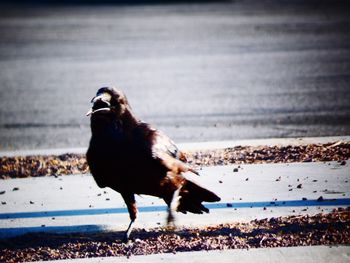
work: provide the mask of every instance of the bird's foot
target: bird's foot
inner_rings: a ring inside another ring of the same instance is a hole
[[[123,243],[128,243],[130,236],[133,226],[133,224],[135,220],[134,218],[130,223],[127,230],[125,232],[124,236],[122,240]]]
[[[173,213],[169,212],[167,219],[166,230],[169,231],[173,231],[176,229],[175,220],[175,216],[174,218]]]
[[[125,233],[121,241],[122,243],[126,244],[130,243],[129,235],[126,233]]]
[[[165,231],[170,232],[174,232],[176,229],[176,225],[174,224],[172,225],[168,225],[165,227]]]

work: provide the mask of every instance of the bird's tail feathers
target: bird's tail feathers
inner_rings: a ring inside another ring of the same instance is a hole
[[[180,196],[181,196],[179,205],[177,209],[180,212],[186,213],[187,212],[201,214],[204,212],[208,213],[209,209],[204,206],[201,202],[216,202],[222,200],[216,194],[188,180],[187,179],[180,192]]]

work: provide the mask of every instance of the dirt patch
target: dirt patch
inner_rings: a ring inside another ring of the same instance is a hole
[[[297,146],[259,146],[255,147],[249,146],[238,146],[231,148],[212,150],[206,150],[190,151],[185,153],[188,163],[198,167],[203,166],[225,165],[232,164],[272,163],[310,162],[339,161],[341,165],[346,165],[346,160],[350,159],[350,142],[336,142],[325,144],[313,144]],[[89,173],[89,169],[84,154],[76,154],[66,153],[68,154],[44,156],[27,156],[5,157],[0,158],[0,179],[17,178],[21,178],[37,176],[54,176],[72,174],[82,174]]]

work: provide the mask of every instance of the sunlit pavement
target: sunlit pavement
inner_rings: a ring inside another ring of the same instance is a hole
[[[197,252],[187,252],[172,254],[172,253],[143,256],[133,256],[127,259],[124,257],[111,257],[82,259],[75,259],[74,261],[78,263],[91,262],[125,262],[144,263],[151,262],[155,263],[162,262],[178,262],[201,263],[224,262],[233,262],[248,263],[252,262],[271,263],[284,263],[307,262],[328,263],[332,262],[341,263],[348,263],[350,259],[350,248],[347,246],[335,246],[331,247],[325,246],[310,246],[306,247],[271,248],[245,249],[240,250],[238,249],[232,250]],[[70,262],[73,260],[64,260],[60,261],[51,261],[61,263],[66,262]]]
[[[216,193],[223,199],[218,203],[205,204],[210,210],[209,214],[199,215],[178,213],[176,217],[178,226],[193,227],[226,223],[249,221],[255,219],[292,215],[326,213],[338,207],[345,207],[350,206],[350,167],[348,161],[344,166],[337,162],[311,162],[307,163],[234,165],[207,167],[201,168],[199,177],[191,174],[185,175]],[[129,221],[127,210],[121,196],[109,188],[102,189],[98,188],[91,175],[69,175],[71,176],[44,177],[2,180],[0,190],[5,192],[0,197],[0,238],[16,236],[31,232],[69,233],[78,232],[93,232],[117,230],[125,230]],[[146,196],[137,196],[137,202],[140,213],[135,228],[148,228],[164,226],[166,217],[166,207],[164,202],[158,198]],[[341,138],[313,138],[301,140],[292,139],[286,140],[267,140],[251,141],[251,145],[264,145],[294,143],[311,143],[333,141]],[[225,255],[233,258],[238,257],[248,261],[252,251],[257,255],[265,250],[252,250],[247,255],[242,252],[219,252],[203,253],[212,259]],[[274,252],[268,251],[270,257],[275,258],[279,254],[288,255],[288,249],[279,249]],[[312,255],[329,250],[314,248],[310,250],[303,249],[305,255]],[[339,247],[340,252],[335,255],[349,257],[349,247]],[[200,144],[182,145],[186,150],[201,148]],[[249,145],[249,141],[237,141],[224,144],[228,146],[243,144]],[[212,148],[216,142],[202,144],[206,148]],[[142,261],[144,257],[132,257],[136,260]],[[166,260],[171,260],[172,256],[166,255]],[[162,256],[155,256],[159,261]]]

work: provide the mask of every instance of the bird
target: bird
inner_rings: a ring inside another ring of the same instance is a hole
[[[100,188],[108,187],[120,193],[127,207],[130,218],[130,222],[122,240],[128,242],[138,211],[134,195],[148,195],[158,197],[164,200],[168,208],[167,225],[174,224],[174,212],[202,214],[204,212],[208,213],[209,209],[204,206],[202,202],[219,202],[221,198],[211,191],[186,178],[185,174],[189,172],[199,175],[197,171],[187,163],[185,155],[166,134],[136,117],[124,93],[114,87],[101,87],[91,101],[92,106],[86,115],[90,117],[91,137],[86,157],[91,174]]]

